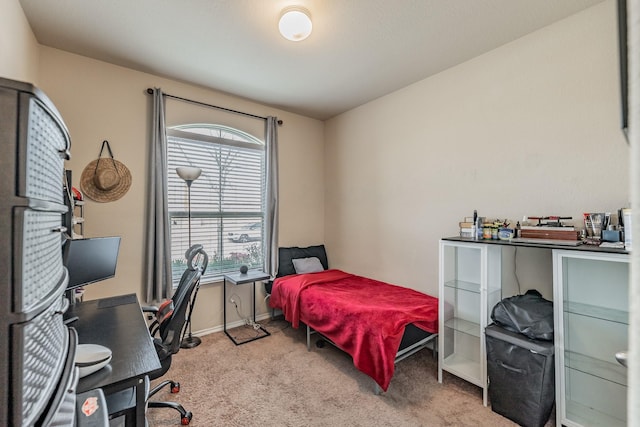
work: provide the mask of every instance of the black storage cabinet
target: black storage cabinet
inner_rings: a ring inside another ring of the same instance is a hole
[[[488,390],[492,410],[497,413],[525,427],[543,427],[550,416],[555,401],[554,356],[554,341],[534,340],[529,338],[522,334],[512,332],[495,324],[491,324],[485,328],[486,339],[487,369],[489,380]]]
[[[68,210],[64,200],[63,181],[64,161],[69,158],[70,138],[66,127],[58,111],[46,95],[31,84],[0,78],[0,230],[0,342],[0,426],[69,426],[74,424],[75,389],[77,382],[77,370],[74,365],[77,336],[76,332],[64,324],[63,315],[69,305],[64,295],[68,281],[68,273],[63,265],[62,252],[63,234],[62,217]]]

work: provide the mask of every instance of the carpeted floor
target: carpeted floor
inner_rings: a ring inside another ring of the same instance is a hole
[[[202,344],[192,349],[182,350],[174,356],[173,364],[167,375],[181,383],[181,393],[173,395],[163,391],[156,395],[153,400],[171,400],[179,402],[194,414],[191,426],[236,426],[240,427],[261,426],[368,426],[514,426],[512,422],[482,406],[481,389],[446,373],[442,384],[437,383],[437,365],[430,350],[424,350],[397,364],[395,374],[388,391],[375,396],[373,380],[356,370],[349,356],[329,345],[307,352],[305,330],[294,330],[283,319],[262,322],[272,335],[237,347],[222,332],[202,337]],[[169,409],[148,409],[150,427],[181,425],[178,413]],[[551,419],[546,426],[555,426]]]

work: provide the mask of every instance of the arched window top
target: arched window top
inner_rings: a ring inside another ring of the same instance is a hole
[[[263,141],[250,134],[237,129],[222,125],[217,124],[197,123],[192,124],[186,124],[173,126],[168,129],[172,129],[190,133],[200,135],[228,140],[264,145]]]

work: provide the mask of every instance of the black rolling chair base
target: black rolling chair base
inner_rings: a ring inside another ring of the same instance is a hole
[[[177,403],[173,402],[161,402],[151,401],[147,403],[149,408],[171,408],[179,412],[181,417],[181,425],[188,425],[191,420],[193,415],[190,411],[186,411],[183,406]]]
[[[193,336],[186,336],[181,342],[181,343],[180,347],[186,349],[192,348],[196,347],[201,344],[201,340],[199,337]]]
[[[164,380],[153,388],[147,395],[148,398],[153,396],[157,393],[162,389],[168,385],[170,385],[170,391],[172,394],[179,393],[180,389],[180,384],[181,383],[170,380]]]

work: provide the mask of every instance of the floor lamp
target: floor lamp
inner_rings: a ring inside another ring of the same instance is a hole
[[[176,172],[180,178],[181,178],[186,182],[188,190],[188,239],[189,249],[191,246],[191,215],[190,198],[191,200],[190,192],[191,184],[201,175],[201,169],[197,167],[176,167]],[[188,325],[188,336],[184,337],[181,342],[181,348],[192,348],[198,346],[201,342],[200,338],[192,336],[191,327],[191,317],[197,294],[200,285],[198,285],[190,302],[189,312],[187,321]]]

